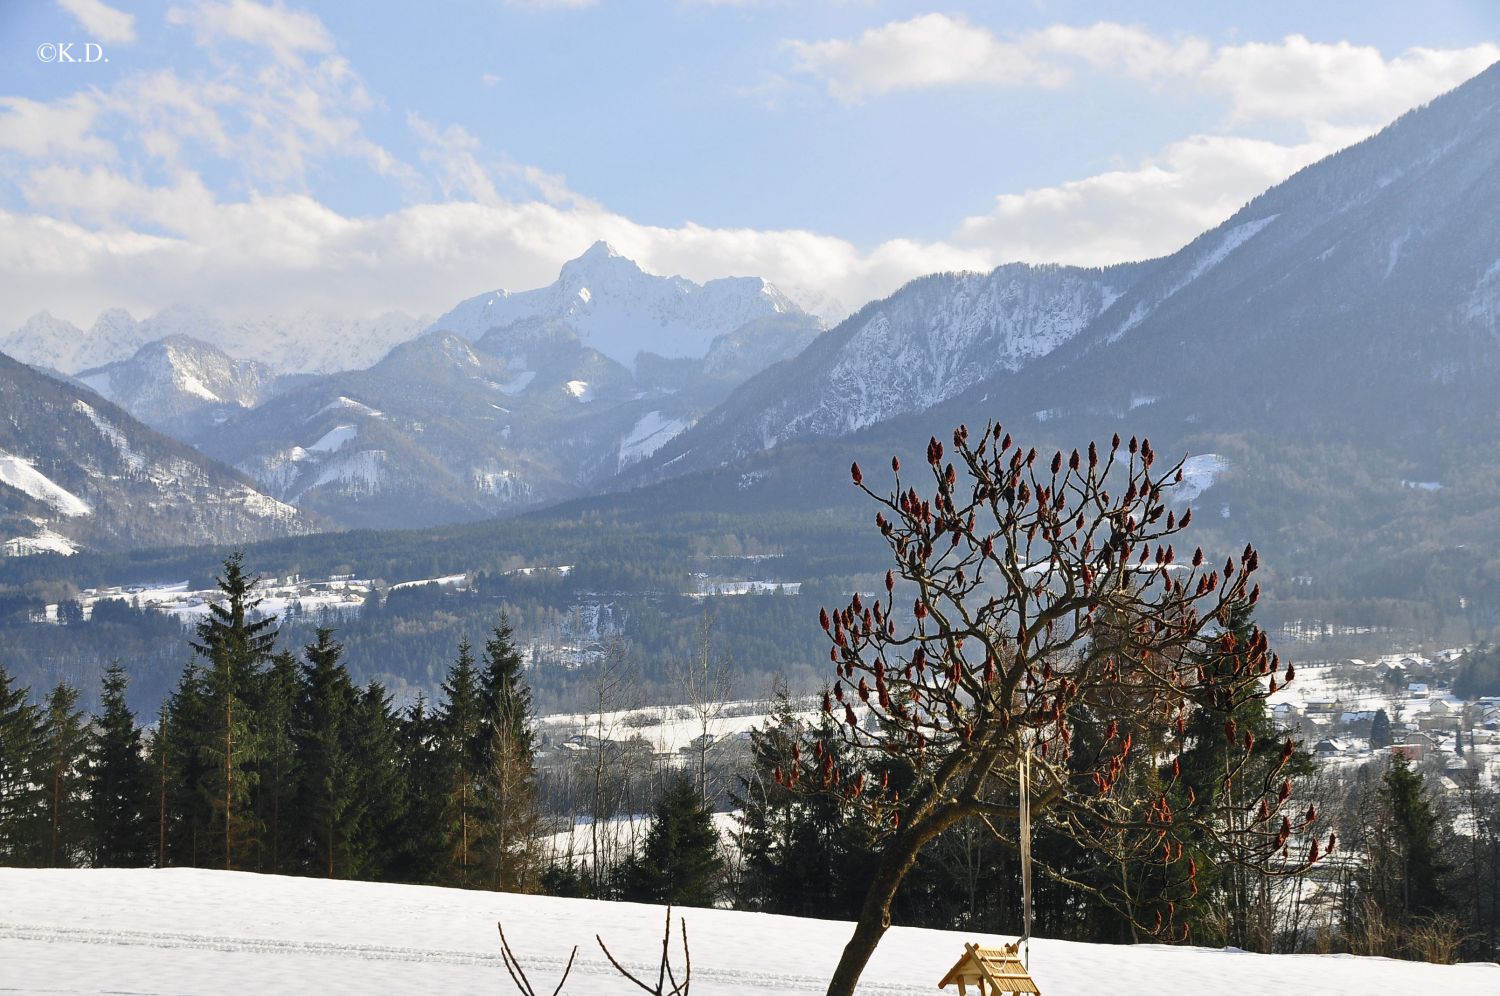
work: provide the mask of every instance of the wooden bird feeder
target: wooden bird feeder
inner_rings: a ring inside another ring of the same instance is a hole
[[[968,942],[963,957],[951,968],[937,987],[941,989],[957,983],[960,996],[968,996],[968,985],[975,985],[978,996],[1001,996],[1005,994],[1041,994],[1020,959],[1017,943],[998,948],[983,948]]]

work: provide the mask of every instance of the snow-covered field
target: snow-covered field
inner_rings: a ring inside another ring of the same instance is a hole
[[[511,945],[539,992],[550,992],[572,945],[580,949],[566,992],[578,996],[612,996],[634,990],[608,966],[593,938],[597,932],[627,966],[653,969],[660,949],[662,911],[656,907],[408,886],[340,882],[196,870],[0,870],[0,991],[38,993],[512,993],[501,962],[495,923],[504,922]],[[1032,972],[1046,996],[1230,993],[1364,994],[1380,992],[1439,992],[1446,996],[1500,993],[1500,965],[1437,966],[1342,956],[1269,956],[1186,947],[1108,947],[1042,939],[1032,943]],[[714,910],[684,909],[693,961],[693,991],[701,996],[820,993],[851,928],[846,923]],[[861,992],[885,996],[933,991],[936,981],[962,953],[964,942],[1001,943],[1005,937],[895,927],[885,938],[866,972]]]

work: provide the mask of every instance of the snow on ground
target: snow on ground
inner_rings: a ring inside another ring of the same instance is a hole
[[[370,580],[341,577],[321,580],[291,579],[269,579],[256,588],[257,594],[261,598],[260,611],[264,614],[281,614],[294,604],[307,613],[324,612],[341,615],[358,613],[374,585]],[[217,589],[190,590],[187,581],[172,584],[136,585],[84,590],[78,597],[86,619],[91,617],[95,605],[102,600],[120,599],[173,616],[185,624],[195,623],[208,615],[210,602],[220,596]],[[57,617],[57,605],[47,606],[47,617],[54,622]],[[433,579],[445,583],[450,583],[448,579]]]
[[[1214,485],[1219,475],[1228,469],[1230,464],[1226,457],[1210,453],[1190,457],[1184,460],[1182,467],[1183,482],[1172,489],[1170,497],[1173,502],[1190,502],[1195,500],[1207,490]]]
[[[66,537],[42,525],[35,536],[30,537],[22,536],[6,540],[0,547],[5,556],[15,557],[49,553],[58,553],[64,556],[71,556],[77,552],[78,547]]]
[[[520,370],[511,379],[503,384],[496,384],[497,389],[506,394],[514,395],[524,391],[537,375],[535,371],[527,370]]]
[[[688,423],[680,419],[670,419],[663,417],[660,411],[651,411],[642,417],[621,441],[618,456],[618,465],[620,469],[648,457],[687,428]]]
[[[85,415],[92,423],[100,434],[115,448],[123,462],[132,470],[139,471],[145,467],[146,459],[132,449],[126,436],[119,428],[103,417],[90,405],[82,401],[75,401],[73,408]]]
[[[33,498],[51,506],[63,515],[74,516],[90,515],[92,510],[89,505],[36,470],[29,460],[0,450],[0,482],[21,491]]]
[[[345,424],[337,426],[323,435],[318,441],[307,447],[307,452],[316,452],[327,453],[336,451],[349,441],[357,437],[358,429],[356,425]]]
[[[558,743],[573,735],[602,736],[607,739],[624,740],[637,736],[647,740],[658,754],[673,754],[689,747],[692,740],[705,732],[704,723],[690,705],[667,704],[602,713],[551,714],[537,718],[537,728]],[[742,700],[725,703],[719,715],[708,720],[706,732],[720,742],[743,736],[767,723],[770,704],[763,700]],[[808,728],[817,726],[821,715],[814,697],[799,702],[798,716]]]
[[[664,911],[652,906],[444,889],[191,870],[0,870],[0,987],[8,991],[62,993],[470,993],[490,995],[514,992],[500,959],[497,920],[538,992],[551,992],[573,944],[579,951],[566,991],[573,996],[618,996],[635,988],[613,972],[593,939],[597,932],[617,958],[640,973],[656,970]],[[1031,945],[1031,971],[1046,996],[1158,996],[1162,993],[1296,993],[1300,996],[1338,996],[1384,992],[1440,992],[1447,996],[1476,996],[1500,992],[1500,965],[1440,966],[1344,956],[1269,956],[1189,947],[1092,945],[1041,939]],[[851,929],[848,923],[717,910],[685,909],[696,995],[821,994]],[[896,927],[885,936],[866,970],[860,993],[882,996],[929,992],[970,941],[994,945],[1011,937]]]
[[[309,420],[330,411],[345,409],[361,412],[372,417],[384,417],[383,413],[346,396],[339,397],[320,408]]]
[[[460,573],[437,578],[417,580],[402,582],[390,585],[390,590],[395,590],[433,584],[441,586],[461,586],[467,581],[467,574]]]
[[[683,593],[688,597],[699,600],[715,596],[732,596],[749,594],[774,593],[793,595],[800,593],[802,582],[726,579],[712,579],[706,574],[698,573],[693,575],[697,586],[695,591]]]
[[[191,373],[179,370],[177,373],[178,385],[180,389],[187,393],[211,402],[218,402],[222,400],[200,380]]]
[[[577,400],[581,403],[587,403],[593,399],[593,388],[588,382],[581,380],[571,380],[566,383],[566,390]]]
[[[1108,337],[1110,342],[1114,342],[1139,324],[1156,308],[1223,261],[1228,256],[1278,217],[1274,214],[1266,217],[1245,222],[1228,231],[1215,247],[1198,258],[1188,272],[1176,283],[1150,303],[1143,301],[1137,304],[1131,314],[1119,328]]]
[[[643,846],[653,820],[649,814],[637,814],[599,821],[600,853],[618,855],[637,852]],[[594,838],[592,822],[585,818],[580,818],[572,823],[570,828],[544,834],[541,838],[541,852],[547,860],[561,861],[570,855],[575,861],[588,861],[591,857]],[[719,834],[721,850],[736,850],[735,837],[740,831],[739,812],[714,812],[711,817]]]

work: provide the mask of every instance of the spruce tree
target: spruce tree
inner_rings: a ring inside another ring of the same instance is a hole
[[[352,718],[351,743],[356,765],[356,790],[364,810],[357,828],[357,841],[353,849],[353,873],[361,877],[388,880],[399,878],[403,842],[402,837],[408,802],[408,792],[401,748],[402,726],[400,719],[392,710],[390,697],[382,685],[372,681],[360,694]]]
[[[294,866],[296,829],[293,824],[298,784],[295,719],[298,703],[302,693],[301,670],[296,657],[287,650],[274,655],[264,675],[255,717],[256,808],[259,822],[265,833],[265,870],[274,873],[286,872]]]
[[[100,714],[95,722],[89,747],[86,783],[91,864],[96,867],[141,867],[153,860],[157,811],[153,801],[152,773],[143,751],[141,731],[124,698],[129,678],[117,662],[109,666],[103,678]]]
[[[211,706],[205,691],[201,668],[196,661],[190,661],[184,668],[178,685],[167,702],[163,719],[157,730],[155,757],[159,770],[159,792],[165,808],[163,856],[166,864],[200,867],[208,853],[213,817],[210,793],[204,787],[216,768],[210,749],[213,736]]]
[[[304,647],[303,688],[295,720],[297,764],[300,776],[297,810],[307,856],[307,867],[312,873],[329,877],[349,877],[354,863],[352,851],[362,803],[358,790],[356,763],[351,746],[357,694],[341,661],[342,646],[332,639],[332,630],[320,627],[316,634],[316,642]]]
[[[702,804],[693,780],[680,772],[667,783],[653,810],[652,823],[641,854],[626,865],[624,898],[631,901],[690,906],[712,906],[720,892],[723,872],[718,835],[710,813]]]
[[[246,863],[246,853],[257,844],[257,822],[250,804],[255,778],[253,764],[252,717],[263,665],[273,651],[276,636],[274,615],[254,620],[260,600],[252,595],[259,578],[245,574],[242,553],[237,551],[224,560],[224,573],[216,581],[223,600],[210,603],[208,616],[197,628],[197,641],[191,645],[207,663],[204,686],[212,718],[211,737],[203,748],[213,763],[210,777],[204,780],[217,830],[212,852],[226,870]]]
[[[1391,724],[1385,709],[1378,709],[1373,719],[1370,734],[1370,746],[1378,751],[1391,745],[1392,741]]]
[[[12,680],[4,668],[0,666],[0,865],[30,864],[29,856],[36,852],[29,835],[34,831],[33,815],[41,803],[40,779],[33,770],[41,737],[41,724],[36,708],[30,704],[28,689],[12,687]]]
[[[397,746],[402,782],[406,789],[405,802],[399,821],[393,877],[399,881],[421,884],[438,884],[446,867],[446,840],[443,823],[447,794],[437,718],[428,710],[425,698],[420,693],[407,711],[397,731]]]
[[[34,770],[43,780],[44,803],[41,812],[46,826],[38,836],[45,844],[45,853],[39,856],[41,863],[49,867],[73,867],[86,852],[87,818],[84,777],[89,738],[84,712],[78,708],[79,690],[60,682],[49,694],[41,710],[41,736],[38,761]]]
[[[170,721],[169,704],[164,701],[158,711],[157,721],[146,740],[147,760],[150,771],[150,838],[152,842],[152,855],[154,866],[158,868],[166,867],[167,861],[170,792],[173,770],[173,760],[168,733]]]
[[[477,850],[482,826],[478,818],[479,776],[484,745],[481,735],[481,690],[471,646],[465,638],[460,644],[458,656],[451,666],[442,687],[444,703],[436,718],[438,741],[438,762],[443,793],[442,824],[446,847],[446,870],[442,877],[447,884],[468,887],[479,884],[479,855]]]
[[[1411,767],[1404,754],[1395,751],[1382,783],[1380,797],[1386,825],[1378,829],[1371,850],[1373,859],[1368,870],[1368,887],[1386,913],[1403,922],[1443,912],[1447,906],[1442,881],[1450,866],[1442,859],[1438,837],[1439,823],[1426,794],[1421,774]]]
[[[514,644],[511,626],[503,619],[485,645],[480,700],[480,758],[481,820],[485,828],[483,854],[489,886],[506,891],[530,891],[536,887],[539,859],[537,835],[538,815],[536,793],[536,744],[531,722],[531,694],[523,673],[524,663]]]

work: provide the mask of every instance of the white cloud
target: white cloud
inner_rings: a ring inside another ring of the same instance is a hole
[[[1460,49],[1413,48],[1389,60],[1375,48],[1340,43],[1314,43],[1298,34],[1274,44],[1252,43],[1221,48],[1201,72],[1201,84],[1227,94],[1231,103],[1230,124],[1275,119],[1316,123],[1383,122],[1460,84],[1500,59],[1500,46],[1488,43]]]
[[[94,131],[103,103],[96,92],[80,92],[46,103],[19,97],[0,97],[0,150],[17,153],[30,159],[57,158],[112,158],[116,152],[114,144]]]
[[[249,0],[226,0],[219,2],[202,1],[192,6],[174,6],[168,10],[167,19],[170,24],[192,26],[200,44],[207,46],[227,38],[261,47],[283,59],[297,58],[302,52],[325,53],[335,50],[334,42],[321,20],[312,14],[287,8],[280,3],[265,4]]]
[[[421,156],[422,161],[435,169],[444,196],[450,199],[461,195],[481,204],[496,204],[500,198],[488,172],[478,159],[480,144],[477,138],[459,125],[451,124],[441,130],[413,113],[408,115],[408,124],[424,144]]]
[[[1200,38],[1161,39],[1140,28],[1105,21],[1083,28],[1057,25],[1003,40],[989,30],[960,18],[933,13],[872,28],[851,40],[836,39],[816,42],[792,40],[785,43],[801,71],[823,79],[832,96],[849,103],[892,91],[966,85],[1060,87],[1070,82],[1079,64],[1140,79],[1189,74],[1206,64],[1212,48]]]
[[[127,44],[135,41],[135,16],[111,7],[100,0],[57,0],[58,6],[73,17],[92,36],[92,40],[115,44]]]
[[[1312,128],[1331,123],[1380,123],[1451,88],[1500,59],[1500,46],[1487,43],[1459,49],[1415,48],[1389,59],[1377,49],[1343,42],[1319,43],[1295,34],[1278,42],[1215,46],[1199,36],[1164,38],[1138,27],[1105,21],[1082,27],[1055,25],[1003,39],[989,29],[941,14],[930,14],[869,29],[854,39],[785,42],[800,71],[821,80],[833,97],[848,103],[894,91],[967,85],[1056,88],[1071,82],[1080,68],[1149,83],[1175,82],[1229,100],[1228,125],[1270,120],[1294,121]]]
[[[785,46],[794,55],[801,71],[825,77],[830,93],[840,100],[852,102],[873,94],[902,90],[978,83],[1004,85],[1059,86],[1067,80],[1066,72],[1034,60],[1022,45],[1000,42],[990,31],[942,14],[928,14],[866,30],[855,40],[788,41]]]
[[[539,286],[555,278],[558,264],[603,237],[653,272],[680,273],[698,281],[734,273],[762,275],[805,300],[861,302],[926,272],[987,267],[988,255],[981,251],[895,239],[867,252],[840,238],[799,230],[716,229],[691,223],[673,228],[644,225],[555,187],[548,192],[562,204],[537,197],[422,203],[371,218],[340,214],[306,195],[254,196],[241,201],[217,201],[195,177],[153,188],[105,168],[51,166],[33,172],[25,189],[37,213],[0,215],[0,329],[13,328],[43,307],[86,325],[104,307],[123,306],[140,313],[181,301],[239,313],[318,311],[369,316],[392,309],[431,314],[486,288]]]
[[[1251,138],[1220,136],[1196,136],[1172,144],[1162,153],[1132,169],[1112,171],[1071,182],[998,196],[992,212],[966,219],[952,238],[957,244],[986,252],[993,259],[1060,262],[1095,265],[1145,259],[1175,250],[1228,217],[1243,204],[1302,167],[1336,150],[1340,145],[1310,142],[1289,146]]]

